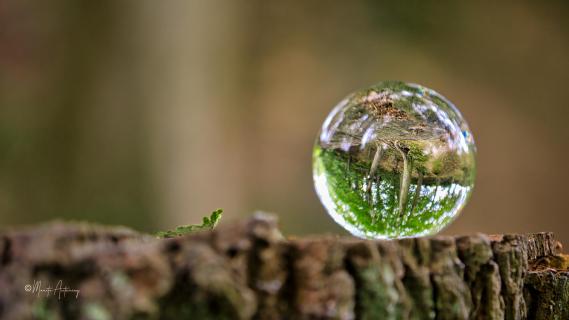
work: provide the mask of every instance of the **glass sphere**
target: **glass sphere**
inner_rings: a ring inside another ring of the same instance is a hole
[[[464,119],[452,103],[436,92],[423,86],[396,81],[387,81],[353,93],[340,102],[324,121],[313,150],[313,175],[317,194],[331,217],[339,224],[355,236],[372,239],[409,237],[435,234],[450,223],[459,213],[470,196],[475,180],[475,147],[472,135]]]

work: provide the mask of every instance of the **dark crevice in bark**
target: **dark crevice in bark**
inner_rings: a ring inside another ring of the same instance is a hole
[[[440,319],[439,313],[436,304],[437,298],[437,294],[438,294],[436,286],[432,286],[432,296],[431,298],[435,307],[433,309],[433,319]],[[430,283],[434,283],[434,278],[433,280],[434,275],[431,274],[429,277]]]
[[[532,301],[532,297],[538,296],[539,292],[533,288],[527,288],[525,291],[526,295],[525,298],[528,306],[527,311],[527,315],[528,319],[537,319],[537,304]]]
[[[10,263],[12,258],[11,245],[11,241],[9,238],[5,237],[2,240],[3,243],[2,248],[0,259],[0,266],[4,266]]]
[[[293,280],[296,276],[294,272],[293,265],[293,255],[291,250],[287,250],[283,256],[284,264],[284,268],[288,271],[281,289],[278,293],[276,298],[280,301],[296,301],[298,297],[296,295],[296,288],[295,284]],[[286,303],[284,304],[279,304],[276,314],[293,314],[294,312],[291,307],[292,303]],[[260,319],[269,319],[269,317],[257,317]]]

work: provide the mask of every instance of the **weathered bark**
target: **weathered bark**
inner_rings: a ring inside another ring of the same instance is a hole
[[[278,231],[274,217],[258,215],[248,221],[185,237],[161,240],[126,229],[79,224],[55,223],[24,229],[6,231],[0,234],[0,319],[380,319],[569,319],[569,272],[548,267],[548,258],[559,257],[560,244],[549,233],[495,236],[477,235],[453,237],[442,236],[391,241],[367,241],[333,236],[284,239]],[[41,287],[55,286],[59,280],[70,289],[80,289],[78,298],[71,291],[64,295],[33,292],[34,284],[41,280]]]

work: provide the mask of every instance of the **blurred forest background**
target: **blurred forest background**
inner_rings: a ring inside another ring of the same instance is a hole
[[[59,218],[121,224],[148,231],[196,222],[216,208],[225,208],[224,222],[244,216],[258,209],[278,213],[286,234],[342,232],[325,213],[314,191],[311,170],[311,148],[323,120],[337,101],[353,90],[388,79],[420,83],[442,93],[459,107],[474,133],[478,148],[478,182],[468,207],[445,233],[554,231],[569,244],[568,180],[569,132],[569,5],[564,1],[260,1],[152,1],[0,0],[0,226],[38,222]]]

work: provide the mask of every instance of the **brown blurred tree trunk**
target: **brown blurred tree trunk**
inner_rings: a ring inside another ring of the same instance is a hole
[[[154,203],[149,195],[151,174],[147,162],[147,142],[139,83],[136,72],[137,60],[133,49],[131,8],[126,4],[108,0],[94,2],[59,0],[48,4],[19,1],[2,2],[0,6],[0,110],[0,176],[0,220],[2,224],[33,222],[56,218],[84,219],[143,227],[147,226]]]
[[[58,223],[5,232],[0,235],[0,318],[5,319],[201,319],[386,319],[568,319],[569,313],[569,274],[561,265],[547,262],[564,258],[558,253],[560,246],[551,234],[488,236],[482,235],[407,239],[395,241],[365,241],[349,238],[323,237],[284,239],[276,227],[275,218],[257,216],[239,224],[223,226],[217,230],[174,239],[160,240],[125,229],[84,225]],[[71,290],[81,290],[76,298],[74,293],[46,297],[46,292],[32,293],[39,280],[42,288],[55,285],[59,280]]]

